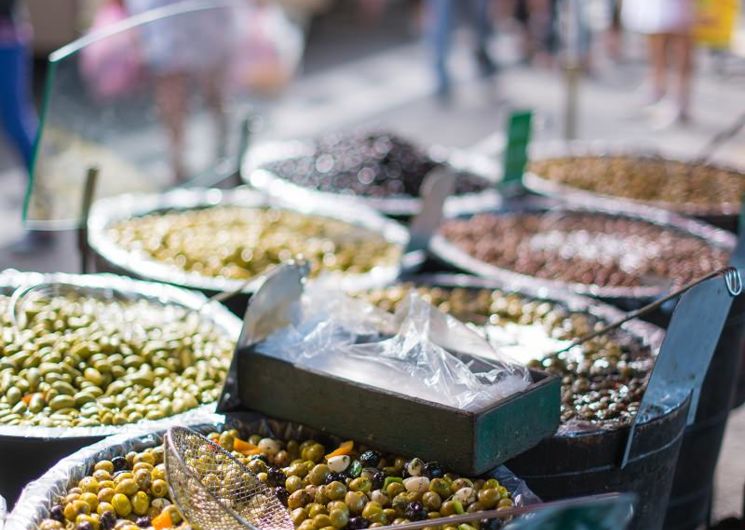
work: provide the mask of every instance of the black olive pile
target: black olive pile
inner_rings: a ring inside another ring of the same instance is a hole
[[[562,401],[561,416],[562,422],[585,422],[605,428],[612,428],[629,423],[637,411],[653,364],[650,349],[638,340],[622,332],[613,332],[595,338],[574,349],[570,353],[544,354],[530,363],[531,367],[544,370],[562,377]],[[537,324],[543,327],[551,338],[561,340],[571,340],[585,335],[604,324],[595,316],[582,312],[571,312],[561,305],[556,303],[498,290],[482,289],[420,287],[416,290],[433,305],[466,323],[503,327],[511,323],[526,326]],[[381,308],[392,312],[414,286],[408,284],[368,292],[365,296]]]
[[[512,508],[514,502],[508,489],[494,478],[470,479],[446,472],[437,463],[388,455],[350,441],[335,445],[326,445],[316,440],[281,440],[256,434],[241,438],[237,429],[211,433],[208,437],[235,456],[275,492],[279,499],[289,509],[296,530],[357,530],[482,510]],[[128,530],[177,528],[187,530],[191,528],[173,503],[169,492],[162,446],[96,462],[85,477],[58,500],[37,530]],[[478,522],[470,525],[446,526],[441,530],[477,530]]]
[[[344,193],[376,198],[403,196],[418,197],[422,181],[429,171],[438,166],[440,162],[433,160],[423,149],[396,135],[388,132],[361,132],[328,134],[315,139],[315,151],[312,155],[292,158],[271,163],[264,167],[281,177],[301,186],[322,191]],[[467,172],[458,172],[456,180],[455,194],[463,194],[483,191],[491,186],[488,180]]]

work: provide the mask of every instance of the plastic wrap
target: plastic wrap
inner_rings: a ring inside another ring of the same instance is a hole
[[[94,251],[117,270],[142,278],[154,280],[211,293],[242,290],[247,293],[254,292],[263,282],[265,275],[258,276],[247,287],[244,280],[208,276],[183,270],[157,261],[144,254],[128,251],[117,245],[107,233],[109,227],[116,222],[161,211],[198,209],[222,205],[240,206],[250,208],[273,207],[289,209],[305,214],[331,218],[366,228],[379,233],[390,243],[404,247],[409,239],[408,232],[403,226],[359,205],[351,205],[338,201],[320,201],[309,194],[298,194],[291,197],[274,198],[246,189],[227,190],[190,188],[175,190],[160,194],[132,194],[103,199],[94,203],[88,223],[89,244]],[[378,266],[366,273],[359,274],[343,273],[328,273],[332,280],[351,289],[385,285],[397,277],[401,269],[399,263],[385,266]]]
[[[86,474],[97,460],[105,459],[154,446],[162,442],[165,430],[135,435],[127,434],[110,437],[80,450],[72,455],[63,459],[39,479],[30,483],[24,490],[14,509],[7,520],[5,530],[35,530],[40,522],[47,516],[56,498],[62,495]],[[200,422],[183,423],[204,434],[227,427],[276,437],[280,439],[310,437],[338,444],[340,440],[301,425],[269,419],[255,413],[236,413],[226,417],[217,415],[203,418]],[[495,478],[511,492],[517,506],[537,504],[541,500],[531,492],[527,485],[503,465],[487,474]]]
[[[76,287],[82,293],[88,292],[106,296],[113,296],[117,294],[146,298],[163,304],[176,305],[195,311],[199,310],[203,320],[212,322],[227,335],[237,341],[240,332],[241,321],[216,301],[205,305],[207,300],[203,295],[166,285],[139,281],[109,274],[79,275],[58,273],[48,274],[21,272],[14,270],[5,270],[0,275],[0,293],[9,295],[18,287],[50,282]],[[119,426],[107,425],[92,427],[53,427],[0,425],[0,437],[57,439],[64,438],[101,437],[119,433],[126,429],[142,431],[164,429],[171,425],[194,422],[214,414],[215,403],[197,407],[183,413],[158,420],[144,420],[138,423]]]
[[[273,333],[255,347],[258,352],[356,382],[399,393],[403,390],[407,395],[461,409],[474,410],[527,388],[531,381],[529,370],[494,349],[475,331],[454,318],[431,306],[415,293],[411,293],[394,316],[366,302],[316,283],[307,288],[300,302],[292,306],[291,324]]]
[[[241,171],[242,177],[245,182],[274,196],[283,197],[309,194],[319,200],[351,200],[379,211],[384,214],[399,217],[413,216],[420,212],[422,203],[420,198],[403,196],[383,197],[366,197],[342,192],[338,193],[317,191],[298,185],[263,167],[269,164],[280,160],[313,154],[314,148],[312,142],[291,141],[266,143],[252,149]],[[495,187],[502,169],[498,162],[486,156],[470,151],[434,147],[429,150],[433,159],[444,160],[453,170],[470,172],[496,184],[494,188],[478,192],[452,196],[447,199],[444,206],[445,216],[452,216],[483,211],[497,207],[502,204],[502,198]]]
[[[522,287],[538,287],[553,290],[562,290],[607,299],[647,299],[661,296],[668,290],[669,282],[660,278],[649,278],[649,285],[641,285],[633,287],[576,283],[566,281],[540,278],[499,267],[473,257],[439,233],[433,236],[430,245],[430,250],[439,260],[469,273]],[[644,221],[702,239],[711,246],[731,251],[735,247],[736,239],[734,234],[712,226],[662,210],[634,204],[622,205],[615,201],[592,201],[592,206],[576,205],[561,205],[551,209],[544,205],[522,204],[518,203],[507,209],[494,212],[498,215],[508,215],[518,213],[549,213],[546,220],[548,227],[551,220],[565,212],[593,213]]]
[[[605,323],[609,323],[620,319],[626,314],[614,307],[586,297],[575,295],[563,290],[543,285],[538,282],[534,285],[500,279],[481,278],[459,274],[437,274],[433,275],[412,276],[404,279],[416,285],[450,288],[481,289],[497,289],[507,293],[517,293],[528,298],[543,301],[548,301],[571,312],[586,313]],[[472,327],[493,342],[494,346],[522,362],[559,349],[553,346],[566,346],[565,342],[546,337],[543,329],[537,336],[526,333],[511,333],[509,329],[501,332],[502,326],[485,325]],[[653,324],[640,320],[632,320],[624,324],[617,330],[611,331],[611,336],[625,348],[649,353],[638,361],[650,373],[665,334],[664,330]],[[582,435],[608,429],[604,425],[575,418],[561,423],[555,436],[565,437]],[[660,407],[641,419],[646,422],[664,414],[667,409]]]

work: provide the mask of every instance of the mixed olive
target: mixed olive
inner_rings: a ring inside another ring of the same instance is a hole
[[[158,420],[217,400],[232,355],[233,339],[194,312],[180,306],[163,304],[145,299],[127,301],[102,299],[80,295],[29,296],[21,306],[23,318],[11,319],[9,310],[10,296],[0,296],[0,425],[20,425],[54,427],[87,427],[130,424],[143,420]]]
[[[727,265],[729,251],[713,246],[703,238],[644,220],[601,213],[558,210],[544,213],[480,214],[464,220],[458,219],[446,221],[442,227],[442,234],[459,248],[477,259],[497,267],[536,277],[573,283],[611,287],[628,287],[681,285]]]
[[[528,365],[556,374],[562,378],[562,399],[561,416],[562,422],[582,422],[610,428],[630,422],[638,409],[653,362],[652,352],[641,340],[621,331],[615,331],[595,338],[565,353],[538,352]],[[435,306],[464,322],[486,327],[540,326],[550,338],[567,341],[587,334],[605,323],[598,318],[586,312],[572,312],[558,303],[490,289],[415,287],[419,294]],[[367,299],[384,309],[392,312],[414,287],[408,284],[366,292]],[[539,331],[531,327],[527,332],[535,336]]]
[[[739,204],[739,199],[745,192],[745,175],[741,172],[705,164],[695,164],[655,157],[611,156],[572,156],[538,161],[530,163],[530,171],[551,181],[606,195],[642,201],[664,202],[673,205],[696,205],[715,209],[724,204]]]
[[[116,223],[109,230],[109,235],[116,244],[129,251],[144,253],[149,258],[187,272],[200,274],[205,276],[244,280],[260,275],[279,263],[292,259],[303,258],[309,261],[312,274],[318,274],[321,270],[351,273],[365,273],[378,266],[392,265],[398,261],[400,247],[387,241],[383,236],[371,230],[338,220],[286,210],[269,208],[247,208],[235,206],[218,206],[209,208],[156,213]]]
[[[344,193],[372,197],[419,196],[421,184],[429,171],[441,164],[433,159],[421,148],[395,134],[382,131],[358,131],[345,133],[333,133],[317,138],[314,143],[314,151],[311,155],[285,159],[267,164],[265,168],[298,185],[322,191]],[[479,192],[491,187],[489,181],[472,173],[459,172],[456,181],[455,195]]]
[[[313,439],[284,441],[255,434],[242,438],[237,430],[228,430],[221,433],[213,432],[208,437],[241,461],[260,480],[273,489],[278,498],[287,508],[296,530],[359,530],[462,513],[514,507],[514,501],[509,490],[494,478],[469,479],[447,472],[437,463],[383,454],[373,449],[347,441],[335,448]],[[55,503],[46,519],[40,523],[38,530],[124,530],[178,528],[185,530],[190,528],[172,501],[169,491],[162,447],[155,447],[96,462],[90,472]],[[443,526],[441,530],[477,530],[479,523],[463,526]],[[218,493],[230,496],[230,492],[220,492],[222,485],[219,480],[205,486]]]

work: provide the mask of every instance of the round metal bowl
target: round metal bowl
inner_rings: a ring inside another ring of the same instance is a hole
[[[124,434],[106,439],[79,451],[60,461],[40,478],[28,485],[7,520],[5,530],[36,530],[41,522],[48,517],[52,506],[59,497],[67,494],[91,469],[97,461],[125,455],[130,451],[140,451],[162,444],[165,431],[159,430],[144,434]],[[328,433],[322,433],[308,427],[279,420],[269,419],[255,413],[232,413],[226,416],[217,415],[191,424],[190,428],[204,435],[217,431],[234,428],[244,432],[255,432],[265,436],[274,436],[285,439],[309,437],[330,444],[339,444],[342,440]],[[502,465],[486,475],[495,478],[510,491],[518,506],[525,506],[540,502],[527,485]]]
[[[612,301],[648,299],[659,297],[669,290],[669,284],[661,279],[650,281],[649,285],[631,287],[617,286],[604,286],[538,278],[492,265],[471,256],[438,233],[431,239],[430,250],[437,259],[451,266],[478,276],[504,281],[527,287],[531,286],[562,290]],[[525,213],[586,213],[625,218],[655,224],[680,233],[697,237],[702,239],[712,246],[731,251],[735,245],[735,236],[729,232],[694,220],[678,216],[666,211],[637,205],[621,208],[607,203],[599,204],[595,201],[594,206],[566,205],[549,208],[545,206],[515,203],[509,208],[492,212],[497,215],[511,215]]]
[[[531,170],[529,165],[522,181],[525,187],[535,193],[571,202],[583,204],[594,203],[600,198],[616,203],[620,206],[625,204],[642,205],[660,208],[679,214],[707,219],[718,225],[726,218],[739,216],[742,199],[738,196],[719,204],[710,204],[682,203],[636,199],[602,194],[553,181]],[[671,156],[649,147],[623,143],[591,141],[553,142],[536,146],[533,150],[532,159],[536,161],[559,158],[586,156],[600,157],[615,156],[623,156],[640,160],[660,159],[693,164],[694,160]],[[745,173],[742,169],[721,164],[708,163],[707,166],[740,173],[745,180]],[[725,223],[729,229],[731,223]]]
[[[0,425],[0,452],[4,455],[0,465],[0,493],[12,503],[24,484],[39,475],[60,458],[101,438],[133,429],[142,430],[164,429],[171,425],[181,424],[213,413],[215,404],[207,404],[164,419],[117,426],[77,427],[56,427]],[[108,274],[93,275],[49,274],[32,273],[7,270],[0,274],[0,293],[10,296],[17,288],[43,283],[58,283],[73,287],[81,293],[109,297],[116,294],[147,300],[165,305],[177,305],[193,311],[199,311],[203,319],[212,323],[227,336],[237,341],[241,328],[241,321],[216,301],[205,306],[206,298],[200,294],[165,285],[140,281]]]
[[[117,222],[154,213],[205,208],[230,205],[251,208],[278,208],[337,220],[381,234],[387,241],[404,249],[409,239],[408,230],[401,225],[359,205],[347,204],[337,200],[327,201],[301,194],[281,199],[245,189],[227,191],[215,189],[180,189],[160,194],[128,195],[104,199],[94,203],[88,223],[88,239],[91,248],[96,255],[99,268],[132,276],[199,290],[208,295],[224,292],[242,291],[245,296],[252,293],[263,283],[264,275],[260,275],[248,284],[243,280],[209,276],[183,270],[174,266],[161,263],[142,253],[131,252],[117,245],[107,233],[109,227]],[[358,274],[333,273],[325,275],[344,288],[353,289],[359,287],[382,285],[395,279],[404,268],[417,266],[423,259],[423,253],[410,253],[402,258],[399,263],[376,267],[366,273]],[[241,301],[245,308],[246,297]]]
[[[301,192],[310,193],[314,196],[325,199],[334,198],[352,199],[384,214],[394,217],[412,217],[421,211],[421,199],[417,197],[403,196],[381,197],[368,197],[350,193],[319,191],[301,186],[264,167],[268,164],[295,157],[312,155],[314,151],[312,143],[299,141],[265,143],[251,150],[242,169],[242,177],[245,182],[272,195],[283,197]],[[494,183],[494,187],[480,192],[450,196],[445,203],[444,210],[446,217],[483,211],[502,205],[502,198],[495,188],[500,178],[501,169],[497,161],[485,155],[461,150],[434,147],[429,150],[433,160],[444,160],[446,165],[454,171],[468,172]]]

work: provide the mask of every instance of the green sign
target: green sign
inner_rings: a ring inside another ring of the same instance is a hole
[[[508,123],[507,140],[504,152],[504,161],[502,185],[509,185],[522,182],[522,178],[528,159],[528,146],[531,138],[532,122],[533,112],[528,110],[518,110],[511,113]]]

